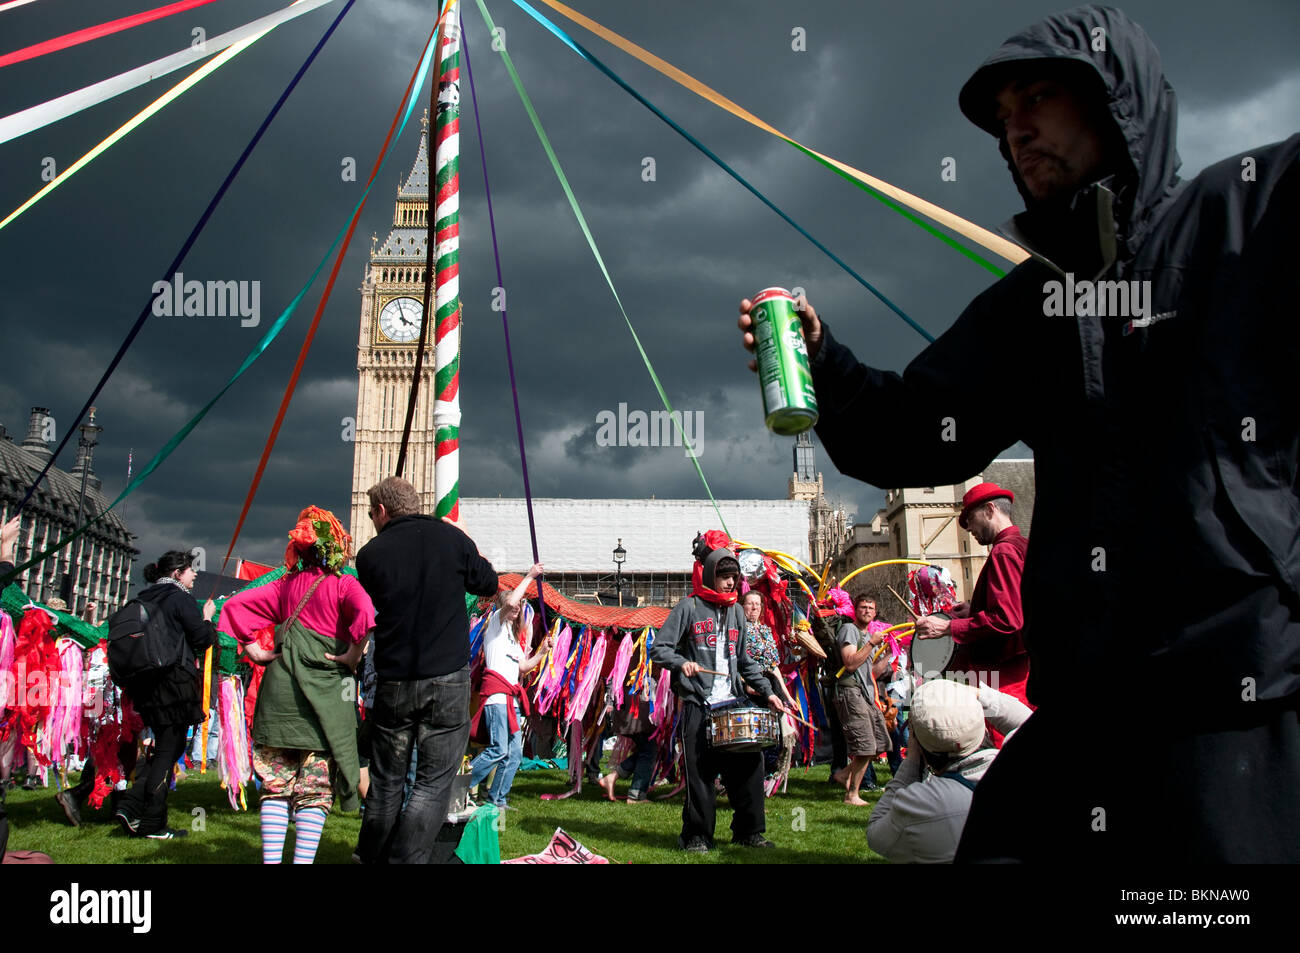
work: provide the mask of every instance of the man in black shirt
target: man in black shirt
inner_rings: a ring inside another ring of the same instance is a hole
[[[364,863],[428,863],[447,811],[452,780],[468,742],[470,693],[469,632],[464,595],[496,595],[498,588],[497,574],[457,523],[420,514],[418,493],[409,482],[393,476],[369,489],[370,516],[379,534],[361,549],[356,559],[358,578],[373,601],[377,614],[372,653],[377,685],[371,719],[370,788],[355,858]],[[413,744],[418,750],[415,784],[408,803],[402,807],[403,788]]]

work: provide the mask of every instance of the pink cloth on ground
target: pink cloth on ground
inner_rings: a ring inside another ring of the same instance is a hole
[[[286,575],[269,584],[234,595],[225,602],[221,611],[218,629],[245,644],[252,641],[255,632],[268,625],[277,625],[287,620],[317,578],[326,575],[298,617],[303,625],[323,635],[359,642],[375,624],[375,610],[370,598],[354,576],[326,574],[321,569],[315,568]]]

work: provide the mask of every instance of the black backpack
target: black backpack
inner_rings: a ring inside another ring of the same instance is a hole
[[[148,604],[137,598],[129,601],[109,618],[108,647],[107,651],[110,674],[115,684],[120,687],[138,676],[161,672],[177,664],[181,658],[181,640],[168,625],[158,603]]]

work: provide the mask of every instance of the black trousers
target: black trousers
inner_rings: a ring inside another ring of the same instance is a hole
[[[683,704],[681,728],[686,774],[685,800],[682,833],[683,842],[697,836],[705,837],[712,843],[714,834],[716,802],[714,781],[720,774],[734,811],[731,827],[734,839],[742,839],[765,831],[763,779],[764,767],[762,751],[728,752],[710,746],[707,737],[708,709],[692,701]]]
[[[470,670],[469,666],[447,675],[404,681],[379,678],[371,716],[371,739],[370,786],[356,853],[362,863],[430,864],[440,830],[446,819],[453,779],[469,740]],[[404,787],[413,747],[417,751],[415,783],[410,796],[403,807]]]
[[[144,772],[138,771],[134,786],[123,794],[117,804],[117,810],[140,822],[136,833],[141,835],[159,833],[167,828],[167,801],[172,767],[185,749],[188,725],[167,725],[154,728],[154,743]]]

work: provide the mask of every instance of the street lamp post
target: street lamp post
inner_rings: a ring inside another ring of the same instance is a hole
[[[80,525],[83,514],[88,481],[94,449],[97,443],[97,435],[103,430],[95,424],[96,408],[92,406],[89,410],[87,421],[79,426],[81,435],[78,440],[78,446],[82,472],[77,514],[74,524],[74,530]],[[70,612],[75,612],[73,586],[80,573],[80,565],[83,552],[84,535],[78,538],[75,559],[62,581],[62,597]]]
[[[616,583],[619,606],[622,607],[623,603],[623,599],[621,585],[621,568],[626,558],[627,551],[621,544],[621,538],[619,538],[617,547],[613,550],[613,560],[616,566]]]

